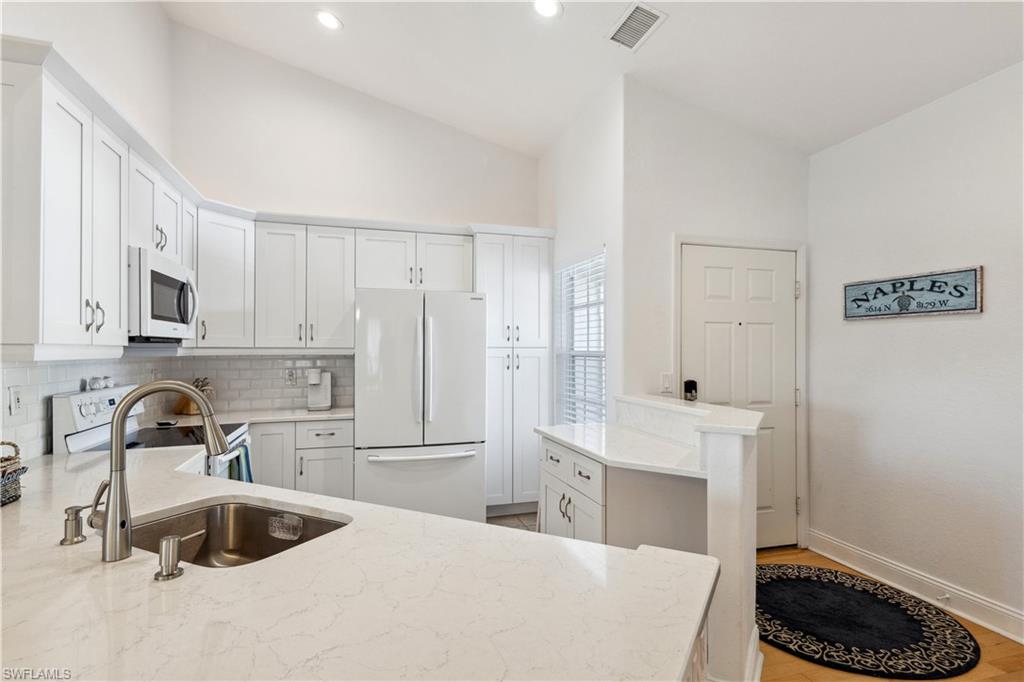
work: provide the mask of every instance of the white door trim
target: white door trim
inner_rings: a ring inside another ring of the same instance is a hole
[[[673,233],[673,274],[672,299],[673,319],[672,334],[674,386],[672,395],[682,397],[682,377],[682,249],[683,245],[724,247],[787,251],[796,253],[796,278],[801,290],[800,297],[796,299],[796,387],[800,395],[800,401],[796,408],[796,487],[799,500],[799,513],[797,517],[797,542],[799,547],[806,548],[808,544],[809,498],[807,380],[807,245],[803,242],[788,240],[756,239],[713,237],[680,233]]]

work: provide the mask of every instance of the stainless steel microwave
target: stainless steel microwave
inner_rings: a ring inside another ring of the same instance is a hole
[[[193,272],[181,264],[153,251],[139,247],[129,247],[129,336],[132,341],[155,341],[178,340],[194,337],[198,298]]]

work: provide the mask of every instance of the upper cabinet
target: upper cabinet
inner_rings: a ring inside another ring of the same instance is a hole
[[[418,289],[444,291],[473,291],[473,239],[467,236],[357,229],[357,286],[361,288]]]
[[[199,224],[197,286],[199,292],[197,342],[199,347],[241,348],[254,346],[255,292],[255,227],[252,221],[215,213],[200,209]]]
[[[182,195],[133,151],[130,156],[129,213],[130,217],[129,240],[132,245],[152,249],[174,260],[180,261],[182,257]]]
[[[270,223],[258,223],[256,227],[256,347],[275,348],[329,348],[348,349],[354,346],[355,266],[355,234],[353,229]]]
[[[37,67],[5,62],[3,110],[3,222],[20,228],[3,230],[3,298],[2,343],[24,347],[10,356],[31,359],[65,359],[119,356],[126,339],[127,292],[126,233],[128,147],[96,119],[89,110]]]
[[[505,347],[544,348],[550,346],[551,292],[551,240],[546,238],[480,234],[476,238],[476,291],[486,294],[488,303],[487,330],[488,347]]]

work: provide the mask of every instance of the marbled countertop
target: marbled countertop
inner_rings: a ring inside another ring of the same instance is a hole
[[[717,579],[718,561],[712,557],[644,546],[631,550],[340,499],[185,473],[202,461],[201,447],[128,451],[128,489],[136,522],[221,501],[247,497],[253,502],[319,516],[352,519],[346,527],[259,562],[240,567],[216,569],[186,564],[182,578],[155,583],[156,555],[139,549],[127,560],[109,564],[100,562],[100,543],[91,528],[86,543],[60,547],[64,506],[87,503],[109,467],[106,454],[55,455],[31,461],[22,500],[2,508],[3,666],[17,668],[69,668],[74,679],[507,679],[678,679],[684,670]]]
[[[615,424],[567,424],[536,427],[535,432],[542,436],[586,455],[608,466],[697,478],[707,478],[706,468],[702,466],[699,447],[689,446],[635,429]]]
[[[251,424],[258,423],[294,422],[347,419],[354,419],[354,407],[337,407],[329,410],[317,411],[311,411],[304,409],[282,409],[227,411],[216,413],[217,422],[224,424],[238,422]],[[159,418],[176,420],[179,426],[190,426],[199,425],[203,422],[199,416],[171,414]],[[140,419],[140,426],[151,426],[155,424],[156,419],[150,418],[148,414],[146,419]]]

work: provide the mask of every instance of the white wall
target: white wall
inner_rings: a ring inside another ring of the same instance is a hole
[[[481,140],[437,122],[192,29],[174,25],[174,162],[207,197],[267,211],[442,223],[486,222],[530,225],[536,223],[537,160]]]
[[[894,561],[1020,611],[1024,605],[1022,553],[1022,309],[1022,67],[1016,65],[812,157],[810,168],[810,371],[811,533],[820,533]],[[984,264],[985,311],[981,314],[844,322],[840,311],[843,282]]]
[[[659,393],[661,372],[676,372],[677,356],[674,328],[678,306],[675,290],[676,235],[798,241],[806,240],[807,157],[795,149],[739,127],[714,114],[684,103],[629,77],[625,89],[625,184],[623,250],[624,264],[624,315],[625,348],[624,389],[630,393]]]
[[[152,2],[96,3],[37,3],[3,2],[0,11],[2,33],[54,43],[59,53],[81,73],[98,91],[162,153],[169,155],[171,151],[172,119],[171,66],[171,24],[160,4]]]
[[[611,398],[621,392],[623,359],[622,330],[622,251],[624,116],[624,81],[620,78],[584,105],[572,123],[551,146],[540,161],[538,191],[541,226],[556,228],[554,243],[554,268],[558,270],[598,254],[606,247],[606,343],[608,404],[613,404]]]

